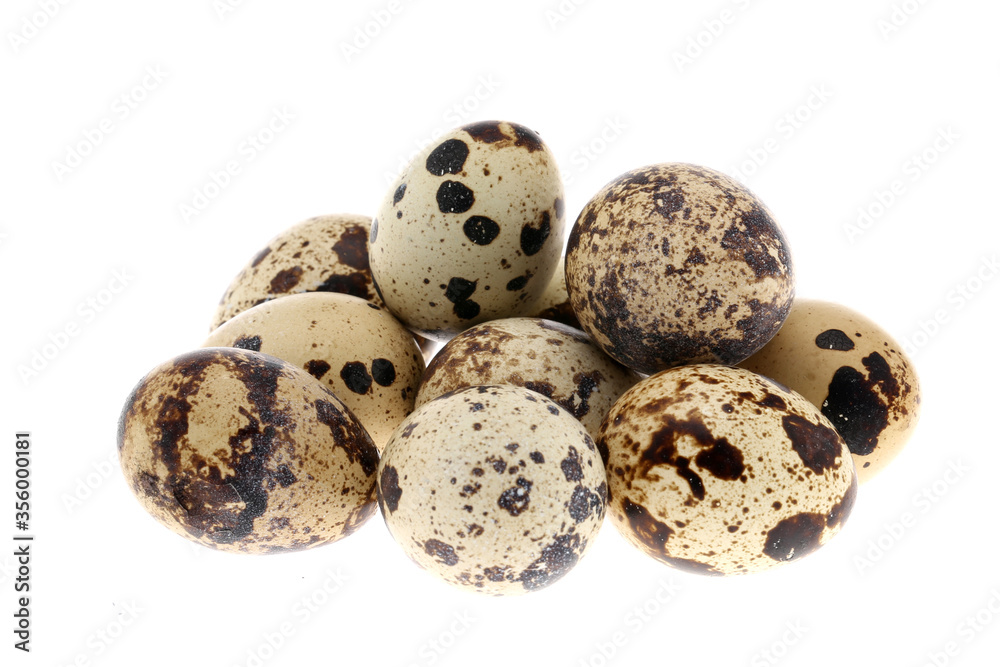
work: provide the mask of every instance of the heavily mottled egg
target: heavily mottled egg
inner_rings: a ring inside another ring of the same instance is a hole
[[[885,467],[903,448],[916,426],[920,408],[919,384],[915,369],[900,345],[885,331],[870,319],[841,305],[822,301],[797,299],[785,323],[773,339],[757,353],[743,362],[741,366],[774,379],[801,394],[820,409],[845,440],[854,458],[860,482],[864,483]]]
[[[492,319],[529,314],[550,281],[559,259],[563,234],[563,187],[553,154],[533,130],[509,122],[485,121],[461,127],[443,136],[414,158],[388,193],[371,227],[371,267],[378,291],[392,312],[410,329],[427,337],[443,341],[477,323]]]
[[[548,286],[543,293],[535,307],[534,311],[530,316],[555,321],[577,329],[582,329],[579,321],[572,309],[566,287],[564,260],[560,262]]]
[[[679,569],[703,574],[724,575],[761,571],[811,553],[837,533],[852,510],[857,490],[857,478],[849,449],[826,418],[804,398],[770,380],[740,368],[712,365],[693,365],[667,370],[641,381],[621,397],[604,420],[598,445],[606,459],[610,491],[609,514],[624,538],[650,556]]]
[[[362,299],[343,294],[319,293],[302,293],[263,303],[239,314],[214,331],[203,344],[207,347],[234,347],[263,352],[275,356],[303,369],[324,384],[346,404],[367,430],[379,451],[398,425],[412,411],[424,366],[423,358],[411,334],[383,308]]]
[[[285,295],[313,291],[343,293],[382,304],[373,286],[367,248],[371,219],[361,215],[339,214],[311,218],[288,229],[271,240],[234,279],[223,296],[211,324],[213,330],[234,316],[254,306]]]
[[[533,390],[553,400],[581,421],[593,437],[597,436],[602,419],[618,397],[639,380],[638,375],[607,357],[583,332],[549,320],[530,318],[510,318],[483,323],[461,333],[446,344],[429,365],[421,383],[415,404],[419,406],[436,397],[462,387],[492,384],[510,384]]]
[[[233,348],[209,348],[183,354],[155,368],[139,382],[125,404],[118,427],[118,449],[122,470],[131,490],[147,512],[172,531],[195,542],[224,551],[248,553],[271,553],[303,549],[336,541],[352,533],[374,514],[378,453],[364,429],[340,400],[304,371],[270,355]]]
[[[414,562],[453,585],[492,595],[511,595],[534,591],[557,581],[576,565],[591,544],[601,525],[607,501],[605,472],[592,438],[578,421],[543,395],[515,386],[481,386],[461,389],[424,404],[408,417],[387,445],[379,469],[378,501],[390,533]]]
[[[573,310],[585,331],[613,358],[645,375],[681,364],[703,362],[738,363],[762,347],[780,327],[791,305],[794,289],[792,265],[784,234],[762,202],[741,184],[719,172],[689,164],[669,163],[637,169],[623,174],[599,191],[584,208],[571,231],[566,258],[566,283]]]

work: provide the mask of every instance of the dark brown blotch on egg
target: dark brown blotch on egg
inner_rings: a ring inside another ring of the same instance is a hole
[[[603,420],[597,444],[608,473],[609,514],[627,541],[670,567],[708,575],[731,575],[765,570],[813,551],[839,531],[852,510],[858,482],[844,442],[813,404],[770,380],[740,368],[708,364],[678,367],[644,379],[622,395]],[[748,527],[770,525],[766,532]]]
[[[272,553],[302,549],[343,538],[364,522],[374,509],[376,451],[366,432],[338,401],[303,370],[274,357],[238,348],[212,347],[185,354],[155,368],[137,386],[123,411],[119,430],[119,451],[126,480],[147,511],[168,528],[201,544],[223,550],[248,553]],[[310,407],[327,399],[342,421],[340,431],[333,437]],[[327,507],[325,497],[332,490],[338,494],[338,507]],[[323,488],[323,495],[316,496],[316,487]],[[293,503],[299,511],[287,513]]]

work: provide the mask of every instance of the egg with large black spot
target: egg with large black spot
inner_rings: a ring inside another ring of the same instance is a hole
[[[371,267],[376,287],[389,309],[410,329],[426,337],[444,341],[459,332],[484,320],[530,314],[550,282],[560,259],[564,217],[563,186],[553,154],[536,133],[526,127],[510,122],[487,121],[466,125],[443,135],[415,157],[388,191],[371,228]]]
[[[812,553],[838,534],[851,512],[858,489],[854,462],[845,442],[818,408],[801,396],[769,379],[740,368],[702,364],[668,369],[641,381],[620,397],[605,418],[597,444],[606,460],[610,496],[608,515],[626,540],[651,557],[679,570],[710,575],[730,575],[763,571]]]
[[[335,395],[303,370],[268,354],[235,348],[205,348],[181,355],[153,368],[134,389],[123,407],[118,430],[118,451],[125,480],[144,509],[165,527],[194,542],[223,551],[260,554],[300,550],[338,541],[354,532],[374,514],[378,452],[364,428]]]
[[[784,384],[802,395],[819,408],[844,438],[856,463],[859,479],[863,483],[884,469],[902,450],[915,430],[919,417],[921,402],[919,380],[913,363],[898,342],[873,320],[840,304],[814,300],[797,299],[781,329],[767,345],[739,365]]]

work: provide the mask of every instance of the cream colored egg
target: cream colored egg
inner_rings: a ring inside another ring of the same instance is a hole
[[[604,187],[587,203],[570,232],[566,259],[566,282],[573,310],[584,329],[607,354],[640,373],[649,374],[681,364],[708,363],[735,364],[757,351],[774,335],[787,315],[794,294],[794,278],[789,250],[783,232],[763,202],[738,182],[719,172],[690,164],[666,163],[637,169],[623,174]]]
[[[263,352],[283,359],[305,370],[341,398],[365,427],[380,451],[394,430],[412,410],[424,365],[423,358],[411,334],[383,308],[361,299],[343,294],[313,292],[293,295],[263,303],[236,316],[214,331],[204,343],[206,347],[229,346]]]
[[[153,369],[143,378],[126,401],[118,428],[118,450],[126,482],[145,510],[166,527],[188,539],[218,550],[247,553],[273,553],[303,549],[336,541],[352,533],[374,514],[377,452],[364,429],[339,400],[305,372],[277,358],[252,351],[229,348],[205,348],[181,355]]]
[[[536,391],[553,400],[581,421],[593,437],[597,437],[602,419],[618,397],[639,380],[638,375],[609,358],[581,331],[553,321],[534,318],[510,318],[483,323],[461,333],[446,344],[429,365],[422,381],[416,400],[417,407],[436,397],[462,387],[489,384],[512,384]]]
[[[516,595],[540,589],[563,577],[587,551],[601,526],[607,500],[605,471],[592,439],[577,419],[540,394],[514,386],[481,386],[461,389],[424,404],[405,421],[387,445],[380,465],[378,498],[389,532],[415,563],[455,586],[491,595]]]
[[[888,465],[903,448],[915,429],[920,413],[920,390],[915,368],[899,344],[877,324],[870,319],[842,305],[822,301],[797,299],[794,303],[787,319],[777,335],[760,351],[739,365],[772,378],[801,394],[820,409],[844,438],[854,457],[860,482],[865,483]]]
[[[377,289],[391,311],[409,328],[423,336],[443,341],[474,324],[487,320],[529,314],[548,285],[558,263],[563,235],[563,187],[553,154],[532,130],[513,123],[487,121],[464,126],[445,134],[417,155],[390,189],[371,227],[371,266]]]
[[[609,514],[623,536],[643,552],[671,566],[700,574],[725,575],[762,571],[809,554],[830,540],[840,529],[852,510],[857,488],[855,469],[847,445],[813,404],[768,379],[739,368],[711,365],[693,365],[667,370],[641,381],[620,398],[604,420],[598,445],[606,459],[610,491]]]

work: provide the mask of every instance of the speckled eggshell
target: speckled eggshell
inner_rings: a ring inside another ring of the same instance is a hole
[[[252,307],[283,296],[307,292],[327,292],[347,294],[384,306],[373,284],[368,252],[368,241],[371,221],[368,217],[349,214],[336,214],[311,218],[290,228],[270,241],[235,278],[223,296],[211,323],[213,331],[231,318]],[[417,342],[426,360],[438,348],[435,342],[416,336]]]
[[[585,205],[570,234],[566,259],[566,283],[572,306],[584,330],[613,358],[646,375],[675,365],[705,362],[735,364],[753,354],[773,336],[785,318],[793,300],[794,277],[785,235],[761,200],[739,183],[719,172],[689,164],[666,163],[629,171],[608,184]]]
[[[584,555],[600,528],[607,501],[605,473],[593,441],[579,421],[540,394],[515,386],[483,386],[461,389],[424,404],[407,419],[387,445],[379,469],[378,501],[390,533],[415,563],[455,586],[490,595],[516,595],[541,589],[564,576]]]
[[[166,527],[187,539],[222,551],[261,554],[299,550],[333,542],[352,533],[374,514],[378,453],[364,429],[339,400],[307,373],[273,356],[235,348],[208,348],[186,353],[155,368],[141,380],[127,400],[119,421],[118,450],[125,480],[145,510]]]
[[[372,284],[367,245],[371,221],[370,217],[348,214],[338,214],[311,218],[288,229],[271,240],[234,279],[224,294],[211,323],[212,330],[241,312],[259,304],[285,295],[312,291],[344,293],[383,305]]]
[[[890,463],[906,444],[917,424],[920,410],[919,382],[913,365],[901,347],[891,336],[872,320],[842,305],[822,301],[797,299],[786,321],[775,337],[760,351],[743,362],[741,366],[779,381],[802,395],[819,408],[845,440],[854,458],[860,482],[865,483]]]
[[[371,264],[376,286],[389,308],[407,327],[424,336],[443,341],[473,325],[486,320],[529,314],[551,280],[559,259],[563,234],[563,188],[554,156],[534,131],[514,123],[486,121],[460,127],[439,138],[413,159],[386,196],[371,227]]]
[[[609,358],[583,332],[550,320],[531,318],[510,318],[483,323],[461,333],[446,344],[430,364],[422,380],[416,400],[417,407],[436,397],[462,387],[491,384],[512,384],[538,392],[553,400],[582,422],[592,437],[597,437],[602,419],[618,397],[639,380],[638,375]]]
[[[804,398],[763,377],[740,368],[712,365],[692,365],[664,371],[641,381],[619,399],[604,421],[598,445],[606,459],[610,492],[609,515],[625,539],[655,559],[682,570],[709,575],[728,575],[762,571],[812,553],[837,533],[851,512],[858,488],[854,465],[845,443],[818,409]]]
[[[260,304],[231,319],[210,335],[203,345],[249,349],[273,355],[298,366],[323,383],[345,403],[364,426],[380,451],[394,430],[412,410],[424,367],[423,358],[410,332],[383,308],[365,300],[343,294],[319,293],[303,293]]]
[[[548,286],[537,303],[531,316],[555,321],[577,329],[583,329],[572,308],[566,287],[564,260],[560,262]]]

